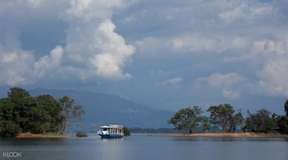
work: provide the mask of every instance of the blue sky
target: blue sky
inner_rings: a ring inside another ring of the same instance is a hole
[[[244,110],[249,109],[254,110],[262,107],[266,107],[276,112],[282,112],[282,104],[288,95],[288,41],[287,20],[288,0],[282,0],[180,0],[54,0],[1,0],[0,5],[0,86],[22,86],[28,88],[46,88],[86,90],[116,94],[134,101],[159,108],[173,110],[186,105],[196,105],[207,106],[220,103],[231,103]]]

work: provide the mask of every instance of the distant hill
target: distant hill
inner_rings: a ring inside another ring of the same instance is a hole
[[[128,127],[154,128],[169,127],[167,121],[172,114],[172,112],[154,109],[117,96],[101,93],[97,93],[85,91],[68,90],[48,89],[34,89],[29,92],[33,95],[48,94],[52,95],[56,97],[60,97],[65,95],[73,97],[77,103],[82,105],[86,113],[84,118],[85,126],[89,128],[95,128],[100,125],[112,123],[118,123],[123,124]]]

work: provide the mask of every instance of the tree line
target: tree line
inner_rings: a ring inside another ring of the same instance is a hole
[[[209,115],[205,117],[203,110],[198,106],[191,106],[180,109],[169,121],[170,124],[174,125],[176,129],[186,131],[190,133],[194,131],[213,131],[234,132],[238,131],[249,132],[255,132],[268,133],[275,132],[284,134],[288,134],[288,99],[284,105],[285,115],[278,115],[269,111],[265,109],[261,109],[254,113],[248,111],[247,116],[243,116],[242,111],[236,111],[232,105],[228,104],[222,104],[208,107],[207,111]]]
[[[73,99],[67,96],[61,97],[59,100],[50,95],[31,96],[29,92],[24,89],[15,87],[9,89],[7,97],[0,99],[0,136],[5,137],[14,136],[20,133],[27,133],[27,132],[39,134],[42,133],[52,133],[63,134],[67,128],[77,121],[80,120],[84,113],[84,111],[81,106],[75,103]]]

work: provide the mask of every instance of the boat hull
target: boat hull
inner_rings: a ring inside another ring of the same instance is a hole
[[[110,135],[112,134],[107,135],[103,135],[99,134],[100,135],[102,139],[112,139],[123,138],[123,136],[121,135]]]

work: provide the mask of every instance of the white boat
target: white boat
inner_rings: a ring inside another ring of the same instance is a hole
[[[100,138],[105,138],[109,139],[116,138],[122,138],[124,135],[124,127],[121,125],[112,124],[110,125],[101,126],[99,130],[97,132],[98,135],[102,137]]]

